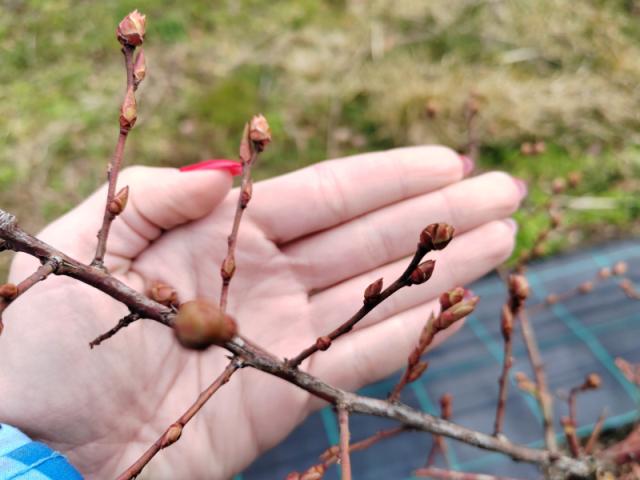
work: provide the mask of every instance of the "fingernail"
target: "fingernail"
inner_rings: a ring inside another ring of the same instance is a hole
[[[517,233],[518,229],[518,225],[516,221],[512,218],[509,218],[504,220],[504,223],[506,223],[512,231],[514,235]]]
[[[196,171],[211,170],[219,170],[228,171],[231,175],[236,176],[242,174],[242,166],[240,162],[226,159],[209,159],[197,163],[181,167],[179,170],[182,172]]]
[[[514,177],[514,181],[516,184],[520,193],[520,199],[522,199],[527,195],[528,191],[528,189],[526,181],[516,177]]]
[[[460,158],[463,164],[463,173],[465,176],[472,172],[474,170],[475,164],[474,160],[471,158],[465,155],[460,155]]]

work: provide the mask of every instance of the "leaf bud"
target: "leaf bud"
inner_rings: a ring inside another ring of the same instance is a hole
[[[178,298],[177,293],[175,289],[169,285],[159,282],[154,282],[149,290],[149,297],[155,301],[162,304],[166,306],[174,305],[178,303]]]
[[[523,301],[527,299],[530,293],[529,283],[524,275],[516,274],[511,274],[508,280],[508,284],[509,294],[513,297],[521,301]]]
[[[118,40],[121,44],[135,47],[140,45],[143,43],[146,29],[146,16],[142,14],[137,10],[135,10],[124,17],[124,19],[119,24],[116,31]]]
[[[119,121],[121,129],[129,131],[135,124],[137,119],[137,107],[136,100],[133,89],[129,88],[126,93],[125,98],[121,107]]]
[[[604,267],[600,269],[598,273],[598,277],[601,279],[605,279],[609,278],[612,274],[612,273],[611,269],[607,267]]]
[[[443,312],[437,317],[433,325],[437,331],[446,329],[456,322],[467,316],[473,312],[479,300],[478,296],[464,299]]]
[[[455,228],[445,223],[435,223],[427,226],[421,233],[419,246],[424,249],[429,250],[443,250],[453,238]]]
[[[596,389],[600,388],[602,381],[600,376],[596,373],[592,373],[586,376],[583,386],[584,389]]]
[[[326,336],[321,336],[323,337],[318,337],[316,341],[316,346],[319,350],[324,351],[328,349],[331,345],[332,341],[330,337]]]
[[[249,128],[249,138],[254,144],[259,152],[263,151],[266,146],[271,142],[272,138],[270,127],[265,117],[261,114],[254,116],[251,120]]]
[[[182,433],[183,427],[179,423],[175,423],[169,427],[162,439],[161,444],[161,448],[165,448],[171,445],[177,441],[180,437]]]
[[[383,284],[383,278],[379,278],[379,279],[375,281],[368,286],[366,288],[364,292],[364,303],[370,303],[376,300],[380,294],[382,290]]]
[[[224,282],[228,282],[232,278],[236,268],[235,260],[233,256],[230,255],[226,257],[221,266],[221,276]]]
[[[107,209],[111,215],[116,216],[120,215],[126,207],[128,200],[129,192],[129,188],[130,187],[126,186],[119,191],[118,191],[112,200],[108,205]]]
[[[189,349],[202,350],[212,345],[222,345],[232,339],[238,331],[235,321],[228,315],[222,312],[217,304],[207,299],[197,299],[181,304],[176,315],[173,326],[175,335],[180,344]]]
[[[18,289],[16,285],[12,283],[7,283],[0,286],[0,298],[1,298],[7,301],[12,301],[17,297],[18,293]]]
[[[593,290],[594,286],[593,282],[589,281],[588,281],[581,283],[578,288],[578,290],[581,294],[585,294],[589,293]]]
[[[427,260],[416,267],[410,275],[409,277],[410,285],[415,285],[424,283],[429,280],[433,273],[435,266],[435,260]]]
[[[462,287],[457,287],[452,290],[441,294],[439,301],[442,310],[446,310],[453,305],[459,302],[464,298],[468,291]]]
[[[325,469],[324,465],[314,465],[305,472],[300,476],[300,480],[320,480],[324,477]]]
[[[146,76],[146,61],[143,48],[141,48],[135,59],[134,63],[133,72],[134,79],[136,86],[142,82]]]

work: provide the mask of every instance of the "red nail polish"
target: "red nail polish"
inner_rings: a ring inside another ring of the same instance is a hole
[[[196,171],[211,170],[223,170],[228,171],[231,175],[236,176],[242,174],[242,166],[240,162],[226,159],[209,159],[197,163],[181,167],[179,170],[182,172]]]
[[[472,172],[473,171],[475,167],[475,163],[473,159],[465,155],[460,155],[460,158],[463,164],[463,173],[465,176]]]

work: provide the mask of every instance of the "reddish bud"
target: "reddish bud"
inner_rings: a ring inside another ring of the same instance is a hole
[[[155,301],[162,304],[167,306],[174,305],[178,303],[178,298],[176,290],[172,287],[166,284],[159,282],[154,282],[149,290],[149,297]]]
[[[252,183],[251,179],[248,179],[245,184],[240,193],[240,204],[241,208],[246,208],[250,201],[252,197]]]
[[[597,374],[596,373],[592,373],[586,376],[583,386],[584,389],[596,389],[600,388],[602,382],[601,377]]]
[[[383,284],[383,278],[379,278],[379,279],[375,281],[368,286],[366,288],[364,292],[364,302],[369,303],[377,299],[380,294],[382,290]]]
[[[627,263],[623,261],[619,261],[614,265],[612,270],[614,274],[620,276],[626,274],[628,267]]]
[[[234,257],[230,255],[226,257],[221,266],[221,276],[223,280],[228,282],[233,276],[234,272],[235,272],[236,266]]]
[[[126,186],[117,192],[113,199],[108,205],[107,209],[111,215],[116,216],[120,215],[124,210],[126,206],[128,201],[129,192],[129,188],[130,187]]]
[[[501,320],[501,332],[503,337],[505,341],[510,338],[513,330],[513,314],[511,310],[508,305],[503,305],[502,309]]]
[[[301,474],[297,472],[290,472],[285,479],[286,480],[300,480],[301,478]]]
[[[240,143],[239,154],[240,159],[243,163],[248,163],[251,161],[252,153],[252,148],[250,144],[249,133],[249,124],[247,123],[244,128],[242,139]]]
[[[316,346],[319,350],[324,351],[328,349],[331,345],[332,341],[330,337],[326,336],[323,336],[316,339]]]
[[[585,294],[589,293],[593,290],[594,286],[593,282],[589,281],[586,281],[579,285],[578,289],[580,293]]]
[[[523,372],[515,372],[514,378],[519,389],[533,395],[536,395],[537,389],[535,383]]]
[[[146,62],[144,52],[145,51],[141,48],[134,61],[133,74],[136,86],[143,81],[146,75]]]
[[[561,178],[557,178],[552,181],[551,188],[553,193],[555,194],[559,194],[563,193],[566,189],[566,183],[565,179]]]
[[[598,273],[598,277],[602,279],[606,279],[610,277],[612,274],[612,273],[611,269],[607,267],[604,267],[600,269]]]
[[[433,273],[435,266],[435,260],[427,260],[416,267],[409,277],[410,284],[415,285],[424,283],[429,280]]]
[[[339,446],[335,445],[333,445],[326,450],[320,455],[320,459],[324,462],[328,462],[334,459],[339,457],[340,450]]]
[[[259,152],[260,152],[270,143],[272,139],[270,127],[265,117],[261,114],[254,116],[251,120],[249,130],[249,138],[254,144]]]
[[[538,155],[544,153],[546,150],[546,146],[545,142],[541,141],[536,141],[532,146],[533,153],[534,155]]]
[[[441,418],[447,420],[451,419],[452,415],[452,405],[453,397],[450,393],[446,393],[441,396],[440,401],[441,414]]]
[[[533,144],[529,142],[525,142],[521,144],[520,149],[521,154],[528,156],[533,154],[534,150],[533,148]]]
[[[443,250],[449,243],[453,237],[455,229],[451,226],[445,223],[435,223],[427,226],[421,233],[419,246],[424,249],[429,250]]]
[[[135,10],[128,14],[119,24],[116,31],[119,42],[125,45],[133,46],[133,47],[141,45],[143,43],[146,29],[146,16]]]
[[[449,327],[454,323],[469,315],[474,311],[475,307],[479,300],[478,296],[464,299],[443,312],[437,317],[433,325],[436,330],[443,330]]]
[[[514,297],[520,301],[523,301],[527,299],[530,293],[529,283],[524,275],[516,274],[511,274],[508,280],[508,284],[509,294]]]
[[[180,424],[174,423],[176,424],[171,425],[163,437],[161,443],[161,448],[166,448],[174,443],[180,438],[183,428]]]
[[[180,306],[173,325],[175,335],[180,344],[186,348],[200,350],[205,349],[211,345],[221,345],[231,340],[237,332],[236,322],[228,315],[222,312],[217,304],[207,299],[197,299],[184,303]]]
[[[441,294],[439,301],[440,301],[441,310],[445,310],[457,303],[461,301],[465,296],[467,292],[466,288],[461,287],[457,287],[452,290]]]
[[[555,294],[550,294],[546,297],[545,302],[550,305],[558,303],[558,302],[560,299],[559,295]]]
[[[582,173],[578,171],[573,171],[568,174],[567,179],[570,187],[574,188],[578,186],[582,181]]]
[[[18,289],[16,285],[12,283],[7,283],[0,286],[0,298],[1,298],[7,301],[12,301],[17,297],[18,293]]]
[[[300,480],[320,480],[324,477],[325,469],[323,465],[315,465],[310,468],[300,476]]]
[[[119,120],[121,129],[128,130],[132,128],[135,124],[137,119],[137,108],[136,99],[132,88],[128,88],[124,101],[121,107]]]
[[[411,368],[411,369],[407,378],[408,383],[414,382],[415,381],[420,378],[420,377],[428,367],[428,363],[426,362],[420,362]]]

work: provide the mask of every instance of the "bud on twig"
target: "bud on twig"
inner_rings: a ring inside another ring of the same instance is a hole
[[[144,52],[145,51],[141,48],[135,59],[133,70],[133,74],[136,87],[143,81],[146,75],[146,62]]]
[[[300,480],[320,480],[324,477],[325,469],[323,465],[314,465],[305,472],[300,476]]]
[[[513,330],[513,314],[511,310],[508,305],[503,305],[502,309],[501,322],[501,332],[504,339],[506,342],[510,338]]]
[[[171,445],[177,441],[180,437],[183,429],[182,425],[175,423],[168,429],[162,439],[161,444],[161,448],[165,448]]]
[[[598,374],[594,373],[591,373],[586,377],[582,387],[585,390],[589,390],[596,389],[600,388],[602,382],[601,378]]]
[[[121,107],[119,120],[121,129],[125,130],[129,130],[135,125],[137,118],[137,107],[136,100],[133,89],[129,88],[126,93],[124,101]]]
[[[537,389],[535,383],[523,372],[515,372],[514,378],[519,389],[525,392],[535,396],[537,395]]]
[[[258,152],[263,151],[266,146],[271,142],[272,137],[270,127],[265,117],[261,114],[254,116],[251,120],[249,130],[249,138],[254,144]]]
[[[174,305],[178,303],[178,299],[176,290],[172,287],[166,284],[159,282],[154,282],[149,291],[149,297],[155,301],[162,304],[166,306]]]
[[[419,246],[427,250],[441,250],[445,248],[452,239],[455,231],[453,227],[445,223],[438,223],[427,226],[421,233]]]
[[[0,298],[1,298],[7,301],[12,301],[17,297],[18,293],[18,289],[16,285],[12,283],[7,283],[0,286]]]
[[[175,335],[178,341],[186,348],[200,350],[205,349],[211,345],[221,345],[231,340],[237,332],[236,322],[228,315],[222,312],[218,305],[207,299],[197,299],[185,303],[180,306],[173,325]]]
[[[410,274],[409,279],[411,285],[421,284],[429,280],[433,273],[435,266],[435,260],[427,260],[416,267],[414,271]]]
[[[528,282],[525,276],[517,274],[510,274],[508,282],[509,291],[510,295],[516,298],[521,301],[523,301],[527,299],[530,293],[530,290]]]
[[[107,207],[109,212],[114,216],[120,215],[124,210],[128,202],[129,188],[130,187],[126,186],[119,191],[117,193]]]
[[[232,278],[236,268],[234,256],[230,255],[226,257],[221,266],[221,276],[224,281],[228,281]]]
[[[464,298],[467,293],[466,289],[462,287],[457,287],[448,292],[442,293],[439,300],[440,302],[441,310],[445,310],[449,308],[453,305],[459,302]]]
[[[628,267],[627,263],[623,261],[618,261],[620,262],[615,263],[612,270],[615,275],[620,276],[626,274]]]
[[[316,339],[316,346],[319,350],[324,351],[328,349],[331,345],[332,341],[330,337],[326,336],[323,336]]]
[[[589,281],[586,281],[579,285],[578,290],[581,294],[585,294],[589,293],[593,290],[594,286],[593,282]]]
[[[142,14],[137,10],[135,10],[128,14],[119,24],[116,31],[118,40],[121,44],[135,47],[140,45],[143,43],[146,29],[146,16]]]
[[[449,327],[454,323],[469,315],[474,311],[475,307],[479,300],[478,296],[464,299],[443,312],[437,317],[434,323],[435,330],[443,330]]]
[[[379,279],[370,284],[365,290],[364,295],[364,302],[369,303],[375,301],[381,292],[383,285],[383,278],[379,278]]]

